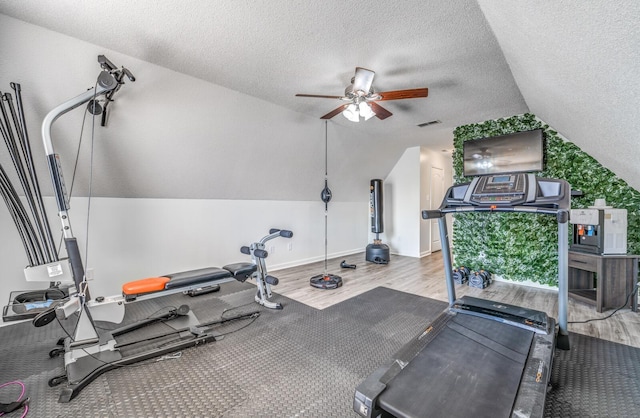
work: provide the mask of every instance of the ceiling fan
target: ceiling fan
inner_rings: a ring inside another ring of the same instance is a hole
[[[361,67],[356,67],[356,71],[354,76],[351,80],[351,85],[346,87],[344,96],[313,95],[311,94],[296,94],[297,97],[306,97],[338,99],[347,102],[332,111],[321,117],[321,119],[331,119],[341,112],[348,119],[357,123],[361,117],[367,120],[374,116],[382,120],[393,114],[376,102],[382,101],[406,99],[428,97],[428,88],[419,88],[413,89],[382,92],[375,92],[372,85],[375,72]]]

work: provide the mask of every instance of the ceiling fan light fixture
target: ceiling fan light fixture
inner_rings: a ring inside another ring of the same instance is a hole
[[[345,102],[338,107],[321,117],[324,121],[336,116],[340,113],[349,120],[355,122],[359,122],[360,118],[367,120],[374,116],[381,120],[387,119],[393,114],[376,102],[381,101],[399,100],[428,97],[428,88],[419,88],[380,92],[375,92],[372,84],[376,72],[360,67],[356,67],[355,75],[351,80],[351,84],[345,88],[344,96],[335,96],[311,94],[296,94],[297,97],[309,97],[333,99],[338,99]],[[418,125],[425,126],[430,123]],[[440,123],[440,121],[435,121],[435,123]]]
[[[347,119],[353,122],[359,122],[359,118],[360,116],[358,107],[356,104],[352,103],[352,104],[348,105],[344,111],[342,113]]]
[[[365,119],[365,120],[369,120],[371,117],[375,116],[375,114],[368,103],[364,102],[361,102],[359,106],[359,115]]]
[[[476,163],[477,167],[481,169],[487,169],[493,167],[493,163],[491,161],[487,160],[481,160]]]

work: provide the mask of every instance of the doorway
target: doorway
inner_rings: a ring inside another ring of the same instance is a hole
[[[436,167],[431,167],[430,174],[430,195],[429,197],[431,210],[438,209],[440,206],[444,197],[445,190],[444,189],[444,169]],[[439,228],[437,219],[430,219],[431,248],[431,252],[440,251],[442,248],[442,244],[440,238]]]

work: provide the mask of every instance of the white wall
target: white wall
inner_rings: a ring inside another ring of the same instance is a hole
[[[83,261],[89,269],[93,269],[92,296],[119,294],[123,283],[137,279],[210,266],[220,267],[231,262],[249,261],[249,257],[239,252],[239,248],[263,237],[270,228],[290,229],[295,233],[292,239],[278,238],[267,243],[267,249],[271,251],[266,263],[271,270],[324,259],[324,204],[319,201],[267,201],[184,199],[136,199],[92,198],[90,212],[88,258],[86,252],[87,198],[72,198],[70,216],[74,235],[78,238]],[[367,218],[368,202],[330,202],[328,219],[328,251],[329,257],[364,251],[367,241]],[[0,228],[2,232],[0,262],[3,271],[0,292],[0,305],[8,304],[10,291],[45,288],[48,283],[25,282],[23,270],[27,263],[23,248],[7,211],[0,207]],[[53,199],[48,197],[47,202],[51,217],[56,213]],[[57,219],[52,219],[52,228],[57,231],[60,227]],[[290,242],[293,249],[287,250]]]
[[[420,147],[420,210],[431,209],[431,195],[430,191],[431,187],[431,169],[432,163],[430,160],[426,150]],[[431,221],[420,218],[420,238],[419,247],[421,256],[429,255],[431,252],[431,233],[432,235]]]
[[[452,183],[452,158],[447,154],[435,152],[422,147],[413,147],[406,150],[385,180],[385,203],[386,217],[393,227],[385,229],[385,238],[392,254],[416,257],[422,257],[431,253],[431,233],[440,233],[431,229],[430,222],[421,218],[421,211],[431,208],[430,199],[431,167],[435,167],[444,169],[445,183],[445,191]]]
[[[420,186],[421,182],[420,147],[413,147],[405,150],[403,154],[385,180],[384,188],[385,194],[385,207],[387,211],[387,216],[391,221],[392,228],[386,228],[386,239],[392,254],[420,257]]]
[[[421,211],[426,209],[437,208],[441,205],[441,200],[432,203],[431,183],[432,168],[438,168],[443,170],[444,180],[444,193],[453,183],[453,163],[450,153],[436,152],[421,146],[420,151],[420,165],[421,169],[420,202]],[[431,246],[434,235],[438,235],[439,231],[432,227],[432,222],[425,220],[421,220],[421,231],[420,252],[421,256],[429,255],[433,250]],[[451,220],[451,216],[447,216],[447,220],[450,224]]]
[[[40,128],[43,118],[52,108],[92,87],[100,70],[96,57],[103,53],[117,65],[129,67],[137,77],[136,83],[128,83],[116,94],[108,126],[95,128],[93,192],[88,268],[94,268],[94,294],[118,294],[121,283],[142,277],[243,260],[237,248],[263,236],[271,226],[294,230],[292,251],[278,241],[267,263],[274,268],[323,259],[324,255],[324,206],[319,196],[324,183],[325,122],[144,61],[20,21],[0,14],[0,89],[6,91],[11,81],[21,83],[27,122],[44,194],[51,196],[49,176],[40,142]],[[328,169],[333,198],[329,210],[329,257],[363,250],[369,242],[368,189],[370,178],[384,178],[401,152],[402,137],[373,147],[370,136],[357,129],[359,124],[347,127],[328,123]],[[0,203],[0,264],[3,270],[0,306],[8,302],[9,291],[43,287],[23,280],[26,256],[7,211]],[[409,229],[412,235],[394,234],[390,244],[400,254],[419,256],[419,193],[410,193],[411,212],[402,204],[392,207],[385,217],[386,233]],[[66,183],[70,184],[83,116],[81,107],[61,117],[53,126],[54,145],[61,156]],[[88,196],[90,123],[86,125],[73,195],[71,217],[83,253],[85,244],[83,200]],[[402,196],[421,182],[418,165],[402,175],[413,179],[393,182],[385,188],[385,199]],[[12,167],[7,155],[0,151],[0,162],[5,168]],[[52,224],[56,229],[55,208],[50,209]],[[419,149],[412,150],[413,157],[419,160]]]
[[[272,268],[323,259],[324,255],[324,204],[319,200],[324,181],[325,122],[263,101],[138,59],[4,16],[0,14],[0,91],[10,91],[9,82],[21,83],[27,123],[44,195],[52,195],[39,129],[45,115],[54,107],[92,87],[100,71],[96,55],[104,54],[117,65],[127,66],[137,77],[135,84],[128,81],[116,95],[108,126],[95,128],[93,196],[88,267],[94,269],[94,294],[118,294],[121,283],[142,277],[243,260],[239,247],[263,236],[272,226],[294,230],[292,252],[274,240],[275,250],[267,262]],[[368,146],[370,137],[354,128],[328,123],[329,183],[334,195],[329,210],[329,254],[334,256],[364,249],[367,243],[368,179],[385,176],[388,156],[394,154]],[[27,263],[17,232],[4,205],[0,203],[0,264],[3,270],[0,306],[8,303],[9,291],[43,287],[24,280],[22,270]],[[61,157],[66,183],[70,186],[85,106],[63,115],[53,126],[53,143]],[[89,191],[89,151],[91,123],[86,123],[73,195],[71,217],[83,254],[85,211],[82,204]],[[0,162],[5,168],[13,167],[1,145]],[[51,208],[52,224],[56,229],[55,208]]]
[[[136,77],[136,82],[125,81],[125,85],[115,94],[107,127],[96,126],[95,139],[93,195],[105,197],[310,201],[318,199],[324,175],[325,123],[321,120],[194,77],[172,71],[154,64],[8,17],[0,14],[0,91],[10,91],[9,82],[21,83],[27,123],[36,155],[46,165],[40,141],[40,127],[45,115],[55,107],[93,87],[100,70],[96,56],[104,53],[115,65],[128,67]],[[365,133],[359,124],[344,126],[328,121],[329,172],[334,201],[367,201],[369,179],[385,177],[402,150],[397,141],[372,141],[372,135]],[[53,126],[53,143],[63,162],[64,173],[69,183],[78,144],[85,105],[59,118]],[[89,151],[91,124],[87,122],[75,189],[75,196],[88,196]],[[11,166],[9,159],[0,151],[0,163]],[[50,186],[46,180],[43,185],[44,193],[51,194]],[[261,80],[258,74],[257,83],[268,83],[272,80]],[[336,106],[328,100],[327,109]],[[41,171],[42,178],[48,178],[48,173]]]

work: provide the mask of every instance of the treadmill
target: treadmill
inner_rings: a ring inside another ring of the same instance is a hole
[[[450,187],[439,209],[422,211],[422,219],[438,219],[449,302],[449,307],[383,365],[366,378],[355,390],[353,408],[360,416],[368,417],[542,417],[555,347],[569,350],[569,336],[567,328],[568,220],[571,193],[569,184],[564,180],[544,178],[525,173],[475,177],[471,182]],[[456,299],[445,215],[449,213],[460,215],[472,212],[516,212],[556,216],[558,226],[558,260],[559,266],[558,323],[543,312],[468,296]]]

